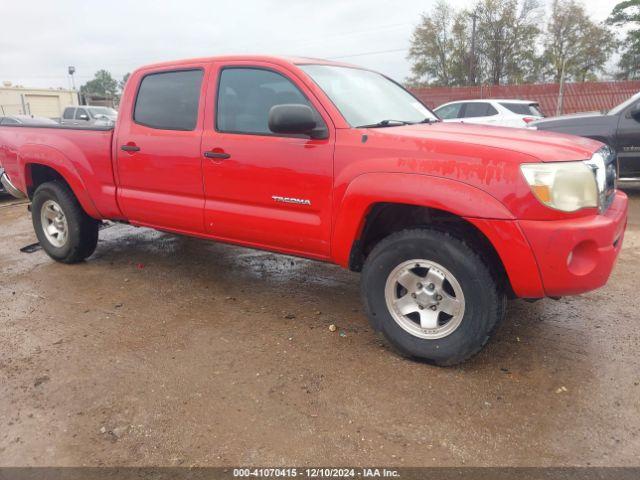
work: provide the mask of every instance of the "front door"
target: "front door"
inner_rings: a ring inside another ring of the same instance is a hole
[[[618,128],[616,142],[616,148],[618,156],[619,174],[620,178],[640,178],[640,122],[631,116],[630,112],[637,105],[635,103],[619,114]]]
[[[191,232],[200,233],[204,231],[203,217],[204,199],[202,176],[202,158],[200,150],[203,120],[200,98],[204,98],[206,65],[192,65],[179,70],[144,72],[129,81],[141,82],[132,111],[121,111],[116,142],[119,205],[127,218],[133,223],[187,233]]]
[[[308,136],[277,135],[269,130],[268,117],[271,107],[280,104],[306,104],[316,112],[317,124],[330,127],[330,120],[299,78],[281,67],[268,64],[258,65],[239,62],[218,66],[211,74],[210,94],[216,107],[208,109],[202,144],[205,197],[205,225],[208,232],[216,237],[248,245],[319,258],[328,258],[330,251],[331,212],[334,136],[332,128],[327,128],[327,138],[313,139]]]

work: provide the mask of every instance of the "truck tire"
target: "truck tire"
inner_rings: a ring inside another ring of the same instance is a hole
[[[502,292],[487,263],[465,241],[446,232],[427,228],[402,230],[392,234],[378,243],[367,258],[363,270],[361,284],[363,301],[372,326],[383,334],[392,345],[402,354],[442,366],[451,366],[467,360],[482,349],[504,316],[507,296]]]
[[[37,188],[34,194],[31,207],[33,224],[38,241],[47,254],[55,260],[64,263],[77,263],[90,256],[96,249],[98,238],[99,221],[92,218],[83,210],[73,193],[67,186],[59,182],[53,181],[44,183]]]

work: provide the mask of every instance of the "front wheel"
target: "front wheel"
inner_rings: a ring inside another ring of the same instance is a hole
[[[445,232],[425,228],[405,230],[392,234],[378,244],[367,258],[362,275],[362,295],[371,323],[402,353],[408,356],[421,358],[439,365],[452,365],[463,362],[481,350],[505,313],[506,297],[497,284],[483,258],[461,239]]]
[[[78,202],[73,193],[66,185],[58,182],[47,182],[39,186],[34,193],[31,209],[32,213],[32,220],[36,235],[40,244],[48,255],[55,260],[64,263],[76,263],[82,261],[93,253],[97,245],[98,237],[99,222],[86,214]]]

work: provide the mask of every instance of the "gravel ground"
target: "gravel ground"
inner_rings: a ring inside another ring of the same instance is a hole
[[[103,229],[97,253],[85,263],[71,266],[54,263],[41,251],[21,253],[19,249],[36,241],[25,206],[5,199],[0,206],[0,466],[286,465],[509,466],[640,465],[640,353],[638,271],[640,264],[640,185],[626,187],[631,200],[630,222],[620,260],[606,288],[560,301],[510,302],[507,319],[484,351],[466,364],[453,368],[438,368],[400,358],[369,328],[359,301],[359,276],[330,265],[120,225]]]

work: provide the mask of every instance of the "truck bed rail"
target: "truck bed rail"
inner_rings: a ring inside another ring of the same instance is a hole
[[[0,128],[8,127],[9,128],[43,128],[63,130],[77,130],[100,131],[109,131],[114,129],[114,126],[98,126],[94,125],[88,126],[58,125],[44,124],[40,125],[36,124],[2,124]]]

